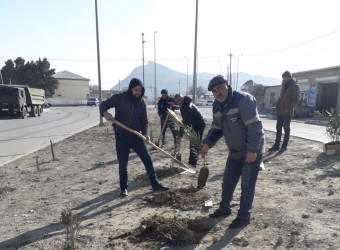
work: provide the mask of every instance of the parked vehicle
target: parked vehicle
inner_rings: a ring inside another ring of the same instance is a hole
[[[197,106],[206,106],[206,101],[204,100],[199,101],[197,102]]]
[[[99,101],[98,98],[90,98],[89,100],[88,98],[87,105],[88,106],[98,106],[99,105]]]
[[[206,102],[206,106],[212,106],[214,102],[215,101],[209,100]]]
[[[294,108],[294,117],[312,117],[314,112],[314,107],[308,106],[305,100],[300,100],[296,106]],[[272,107],[271,114],[274,116],[276,116],[276,107]]]
[[[294,108],[294,117],[312,117],[314,112],[314,107],[311,107],[307,105],[306,101],[301,100]]]
[[[43,111],[42,105],[45,100],[45,90],[35,88],[31,88],[25,85],[6,85],[2,84],[0,87],[0,113],[11,115],[17,115],[22,118],[26,118],[27,114],[33,117],[40,116]]]

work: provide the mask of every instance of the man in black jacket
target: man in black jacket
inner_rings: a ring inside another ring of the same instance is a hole
[[[130,82],[128,90],[124,92],[115,95],[100,104],[100,113],[107,121],[112,122],[116,120],[130,128],[141,133],[149,140],[147,133],[148,120],[147,117],[146,104],[143,98],[145,90],[140,80],[134,77]],[[129,154],[131,148],[136,152],[141,159],[147,172],[153,191],[162,191],[170,189],[160,184],[157,178],[151,157],[147,147],[142,139],[126,130],[113,124],[116,140],[116,150],[119,163],[119,173],[120,181],[121,197],[125,197],[128,195],[127,188],[128,173],[127,169]],[[107,110],[111,108],[115,108],[115,119]]]
[[[175,101],[176,103],[180,108],[181,113],[183,121],[183,124],[187,125],[188,127],[192,127],[192,128],[196,133],[201,141],[202,141],[202,137],[205,127],[205,122],[203,117],[199,109],[192,103],[192,99],[190,97],[181,95],[182,94],[176,94],[175,97]],[[189,164],[195,167],[197,163],[199,155],[199,148],[191,142],[190,143],[190,149]]]
[[[177,108],[174,107],[175,102],[173,98],[168,96],[168,92],[166,88],[161,91],[162,96],[158,102],[158,114],[160,118],[161,123],[162,137],[162,144],[164,147],[165,143],[165,138],[167,127],[169,127],[172,133],[175,147],[177,146],[175,127],[174,123],[169,119],[167,119],[167,110],[168,108],[173,110]]]

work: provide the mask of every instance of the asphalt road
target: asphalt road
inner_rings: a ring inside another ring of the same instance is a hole
[[[99,107],[75,106],[77,107],[52,107],[44,112],[41,117],[28,117],[25,119],[11,119],[4,117],[0,117],[0,166],[49,145],[51,141],[55,143],[83,130],[99,124]],[[325,134],[325,126],[315,125],[307,123],[305,119],[293,119],[291,123],[291,135],[306,139],[325,143],[331,141]],[[275,131],[276,120],[265,116],[260,116],[265,130]],[[199,107],[205,119],[212,119],[212,112],[211,107]],[[154,108],[154,105],[149,105],[148,108]],[[109,112],[115,112],[113,110]]]
[[[5,117],[0,117],[0,167],[7,163],[46,146],[50,145],[50,140],[54,143],[83,130],[99,124],[99,107],[76,106],[78,107],[52,107],[49,109],[45,109],[43,113],[40,117],[28,117],[25,119],[21,119]]]

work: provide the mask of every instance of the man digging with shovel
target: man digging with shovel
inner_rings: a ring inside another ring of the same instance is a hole
[[[255,187],[264,149],[264,131],[257,110],[255,97],[247,93],[232,90],[227,81],[220,75],[213,78],[208,85],[208,90],[212,92],[216,100],[213,106],[213,119],[210,130],[203,142],[201,153],[204,157],[208,153],[209,149],[213,147],[223,135],[229,151],[226,165],[223,176],[221,201],[218,209],[213,213],[208,216],[211,218],[226,217],[230,215],[232,211],[232,200],[233,194],[239,179],[241,178],[241,188],[240,207],[236,219],[228,226],[231,228],[240,228],[249,224],[252,205],[255,193]]]
[[[110,122],[115,122],[115,120],[136,131],[140,131],[149,142],[149,137],[147,134],[147,129],[148,121],[147,117],[146,104],[143,98],[145,90],[140,80],[134,77],[130,82],[128,90],[122,93],[116,94],[107,100],[102,102],[100,105],[100,114],[105,117],[106,120]],[[127,169],[129,154],[131,148],[136,152],[141,159],[144,165],[148,175],[153,191],[165,191],[170,189],[164,186],[159,182],[155,172],[154,166],[148,149],[143,140],[136,135],[123,128],[113,125],[116,139],[116,149],[119,166],[119,175],[120,181],[121,197],[126,197],[128,194],[127,187],[128,173]],[[111,108],[115,108],[115,118],[107,111]]]

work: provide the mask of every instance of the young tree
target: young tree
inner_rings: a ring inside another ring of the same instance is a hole
[[[198,86],[197,90],[197,94],[200,95],[205,95],[207,93],[207,89],[206,88],[202,86]],[[193,88],[191,85],[188,89],[188,94],[193,95]]]

